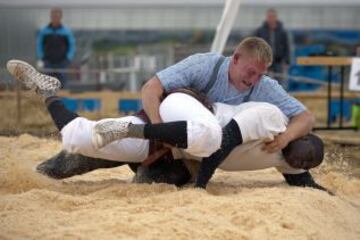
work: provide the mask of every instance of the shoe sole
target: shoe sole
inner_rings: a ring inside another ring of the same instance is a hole
[[[27,89],[27,90],[31,90],[36,89],[43,90],[37,81],[35,81],[28,77],[28,81],[24,80],[24,77],[20,77],[23,75],[28,71],[31,72],[35,72],[39,74],[44,75],[35,69],[33,66],[26,62],[20,60],[12,59],[14,60],[9,60],[7,63],[7,69],[12,76],[14,76],[16,80],[24,84]],[[50,77],[48,78],[54,81],[54,89],[44,89],[47,90],[52,90],[56,91],[61,88],[61,84],[59,80],[53,77],[46,75],[46,77]],[[21,70],[21,66],[22,65],[24,70]],[[31,70],[26,70],[26,69],[30,69]]]
[[[8,61],[6,66],[8,71],[16,80],[20,82],[25,86],[27,90],[31,90],[36,88],[36,85],[34,81],[24,81],[21,77],[24,71],[21,71],[19,65],[23,65],[29,68],[33,71],[36,71],[31,65],[23,61],[14,59]]]

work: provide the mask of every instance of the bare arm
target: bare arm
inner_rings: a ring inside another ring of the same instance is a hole
[[[162,121],[159,113],[159,109],[161,101],[161,98],[164,91],[164,89],[158,77],[155,76],[149,80],[143,87],[141,91],[142,95],[142,101],[143,107],[146,113],[150,119],[152,123],[161,123]]]
[[[302,113],[295,116],[291,118],[288,127],[287,125],[287,130],[283,133],[275,137],[273,141],[268,143],[264,146],[264,150],[271,153],[279,151],[287,146],[289,142],[290,142],[296,139],[305,135],[311,131],[315,123],[315,119],[314,115],[310,112],[306,111]]]

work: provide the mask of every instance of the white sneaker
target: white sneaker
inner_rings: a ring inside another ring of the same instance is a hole
[[[18,60],[9,60],[7,63],[7,68],[11,75],[12,75],[25,86],[27,90],[35,90],[37,94],[42,95],[40,96],[48,97],[56,95],[56,92],[60,89],[61,85],[60,81],[57,78],[46,75],[39,72],[32,66],[24,61]]]
[[[93,145],[95,149],[99,149],[112,142],[116,140],[122,139],[128,137],[128,133],[129,129],[128,128],[131,123],[130,122],[122,121],[118,119],[105,119],[100,121],[93,127],[92,134],[92,145]]]

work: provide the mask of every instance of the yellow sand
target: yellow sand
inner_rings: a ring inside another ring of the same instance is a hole
[[[350,176],[351,172],[345,167],[326,164],[314,173],[319,182],[335,192],[337,196],[333,197],[324,192],[311,189],[288,187],[277,172],[271,169],[262,171],[229,173],[218,171],[208,187],[208,191],[196,190],[188,187],[181,189],[166,184],[138,185],[129,183],[132,173],[125,167],[108,170],[103,170],[61,181],[52,180],[36,173],[32,170],[35,165],[56,153],[61,147],[58,141],[22,135],[10,138],[0,137],[0,239],[327,239],[360,239],[360,179]]]

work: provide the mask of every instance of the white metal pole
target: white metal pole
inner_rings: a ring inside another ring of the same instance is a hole
[[[241,0],[225,0],[225,4],[222,16],[216,30],[216,32],[211,48],[211,52],[215,52],[222,53],[225,47],[225,45],[233,25],[237,15]]]

